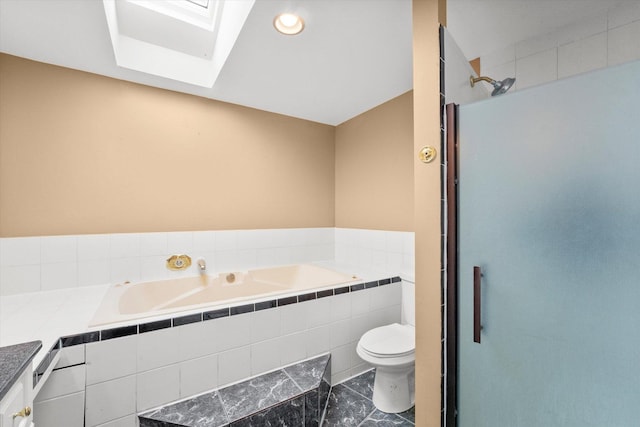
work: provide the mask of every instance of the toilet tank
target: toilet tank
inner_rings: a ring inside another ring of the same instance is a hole
[[[413,277],[406,276],[402,276],[402,283],[401,281],[402,290],[401,322],[403,324],[409,324],[415,326],[415,285]]]

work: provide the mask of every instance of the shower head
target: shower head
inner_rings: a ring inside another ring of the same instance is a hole
[[[507,78],[501,81],[497,81],[488,77],[483,76],[475,78],[472,76],[470,76],[470,83],[472,88],[478,81],[484,81],[488,82],[493,85],[494,89],[491,94],[491,96],[494,96],[502,94],[508,91],[515,82],[515,78]]]

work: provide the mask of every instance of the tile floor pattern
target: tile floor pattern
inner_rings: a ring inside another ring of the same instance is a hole
[[[329,397],[329,401],[322,427],[397,427],[414,426],[415,420],[415,413],[414,408],[399,414],[386,414],[376,409],[372,401],[375,370],[373,369],[333,387]]]

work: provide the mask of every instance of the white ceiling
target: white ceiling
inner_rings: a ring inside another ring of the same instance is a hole
[[[203,88],[119,67],[115,63],[102,0],[0,0],[0,51],[17,56],[121,79],[243,105],[328,124],[337,125],[412,88],[411,0],[257,0],[234,47],[213,88]],[[448,0],[448,28],[468,58],[474,58],[518,41],[554,30],[562,26],[594,15],[617,3],[636,0]],[[284,11],[295,11],[306,20],[306,29],[298,36],[282,36],[273,29],[272,22],[275,15]]]

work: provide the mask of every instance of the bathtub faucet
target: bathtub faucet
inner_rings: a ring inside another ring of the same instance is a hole
[[[197,264],[199,268],[200,273],[203,274],[205,273],[206,269],[206,262],[204,258],[200,258],[197,260]]]

